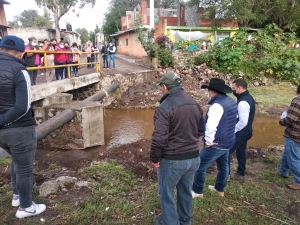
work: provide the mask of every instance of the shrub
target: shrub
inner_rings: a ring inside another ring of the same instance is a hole
[[[173,64],[174,58],[173,58],[171,50],[164,48],[158,48],[157,57],[159,62],[161,66],[167,67]]]
[[[297,39],[294,33],[283,33],[283,31],[274,24],[270,24],[256,33],[252,34],[253,38],[250,42],[246,42],[249,34],[245,29],[240,29],[237,34],[230,38],[227,38],[217,43],[205,53],[200,54],[195,60],[196,64],[205,63],[220,72],[236,74],[240,71],[244,73],[247,79],[251,79],[258,78],[262,76],[271,76],[279,80],[287,79],[299,85],[300,67],[300,49],[290,48],[289,49],[288,44],[295,42]]]

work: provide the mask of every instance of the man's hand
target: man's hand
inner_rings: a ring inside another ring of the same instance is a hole
[[[152,164],[155,168],[159,168],[160,166],[160,162],[156,162],[158,163],[152,163]]]
[[[218,145],[218,143],[214,143],[214,142],[210,145],[206,145],[205,148],[210,148],[212,146]]]

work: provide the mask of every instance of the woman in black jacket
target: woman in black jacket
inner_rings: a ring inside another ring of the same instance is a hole
[[[107,48],[105,44],[103,44],[101,51],[102,58],[103,64],[103,68],[108,68],[108,53]]]

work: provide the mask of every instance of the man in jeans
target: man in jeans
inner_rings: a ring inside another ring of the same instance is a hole
[[[281,117],[279,123],[281,126],[285,126],[284,137],[286,138],[284,144],[284,150],[282,156],[281,163],[278,172],[273,172],[270,174],[277,174],[287,179],[290,169],[294,176],[295,184],[288,185],[289,188],[296,190],[300,190],[300,84],[297,89],[296,95],[293,99],[289,107],[287,112],[284,112]]]
[[[235,80],[232,85],[233,93],[237,98],[238,110],[238,118],[237,123],[235,127],[235,132],[236,140],[234,146],[230,149],[230,153],[228,161],[229,163],[229,175],[228,179],[236,179],[240,181],[240,182],[244,182],[245,173],[246,167],[246,149],[248,140],[252,137],[252,124],[254,119],[255,111],[255,102],[253,98],[247,89],[247,84],[245,80],[241,78]],[[236,156],[238,163],[237,171],[233,174],[230,174],[230,155],[236,150]]]
[[[108,67],[110,70],[111,66],[111,61],[112,63],[112,68],[115,69],[115,61],[116,47],[112,44],[114,43],[110,42],[107,50],[108,52],[108,63],[109,67]]]
[[[192,189],[192,194],[193,198],[199,197],[203,198],[203,188],[206,177],[206,170],[215,160],[217,164],[218,173],[215,185],[209,185],[208,188],[212,191],[217,193],[221,196],[224,196],[224,189],[226,185],[229,170],[228,165],[229,149],[234,145],[235,139],[235,129],[237,114],[237,106],[235,101],[230,97],[225,94],[227,93],[231,93],[232,89],[225,84],[224,80],[217,78],[211,78],[209,85],[202,85],[201,89],[208,89],[208,93],[211,99],[207,104],[211,105],[207,113],[205,122],[206,122],[204,141],[204,147],[200,153],[200,158],[201,160],[200,165],[194,176],[194,181]]]
[[[191,185],[194,174],[199,165],[200,160],[199,155],[199,137],[204,135],[204,124],[203,111],[196,101],[187,94],[183,89],[181,85],[181,79],[175,72],[168,72],[163,75],[159,83],[163,95],[160,101],[160,106],[155,110],[154,121],[155,126],[152,137],[152,141],[150,154],[150,158],[154,167],[158,169],[158,186],[162,211],[162,216],[155,216],[152,222],[156,225],[160,224],[167,225],[190,225],[192,218],[192,204]],[[177,193],[177,203],[175,203],[173,191],[176,187]]]
[[[12,207],[19,207],[16,213],[16,218],[22,218],[37,215],[45,211],[46,207],[44,204],[35,204],[32,199],[33,179],[32,173],[36,148],[35,120],[33,115],[33,111],[31,107],[31,83],[29,75],[22,60],[25,48],[23,40],[15,36],[4,36],[0,44],[0,68],[4,68],[0,72],[0,147],[4,149],[11,155],[12,159],[10,170],[13,192]]]

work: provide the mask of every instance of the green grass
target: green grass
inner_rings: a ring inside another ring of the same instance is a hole
[[[289,105],[292,99],[295,95],[297,87],[288,82],[280,82],[282,83],[266,86],[255,87],[249,88],[251,95],[255,98],[256,102],[264,104],[272,104]]]
[[[292,177],[284,179],[279,176],[270,175],[269,172],[275,170],[278,166],[281,151],[278,149],[277,152],[265,150],[266,157],[248,161],[249,168],[253,162],[260,163],[267,168],[263,170],[253,168],[249,175],[249,179],[244,183],[233,181],[228,182],[225,192],[225,197],[221,197],[216,194],[211,192],[207,187],[208,184],[214,184],[215,179],[215,175],[207,174],[207,177],[204,190],[204,199],[193,199],[193,214],[194,218],[192,224],[224,224],[228,225],[243,224],[263,225],[276,224],[298,224],[299,219],[296,214],[290,213],[287,209],[288,205],[300,200],[300,192],[289,190],[286,185],[294,182]],[[82,179],[86,179],[97,175],[101,180],[93,185],[91,196],[87,199],[78,201],[76,206],[66,200],[62,201],[56,201],[54,205],[53,221],[46,216],[46,222],[43,224],[88,225],[140,224],[145,225],[152,224],[152,219],[155,214],[160,214],[160,206],[159,197],[157,191],[157,182],[149,180],[138,181],[132,171],[127,169],[115,162],[100,161],[95,163],[91,167],[83,168],[79,170]],[[15,209],[9,207],[12,195],[9,187],[2,187],[0,194],[0,211],[3,212],[0,224],[40,224],[39,217],[26,219],[21,221],[14,217]],[[34,187],[34,193],[35,199],[38,198],[37,193],[37,187]],[[47,202],[47,199],[38,199],[38,201]],[[271,158],[271,160],[264,161],[267,158]],[[234,161],[232,167],[236,166]]]
[[[0,157],[0,164],[6,163],[10,163],[11,161],[11,157],[9,156],[5,156],[7,157],[2,157],[4,158]]]

